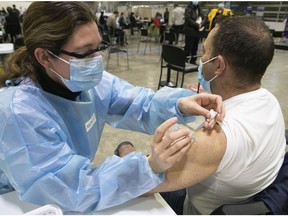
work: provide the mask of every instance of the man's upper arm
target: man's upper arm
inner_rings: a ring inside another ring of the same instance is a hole
[[[195,132],[193,136],[197,140],[192,143],[190,148],[185,156],[170,169],[166,173],[166,177],[165,182],[157,187],[153,192],[170,191],[190,186],[196,184],[205,179],[211,175],[215,173],[225,153],[227,141],[224,133],[220,126],[217,123],[212,130],[207,130],[201,129]]]

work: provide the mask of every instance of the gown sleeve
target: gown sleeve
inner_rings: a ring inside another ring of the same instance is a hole
[[[4,94],[0,94],[0,116],[1,120],[0,131],[0,168],[8,178],[11,185],[15,188],[20,199],[38,205],[55,204],[65,211],[91,212],[118,205],[139,196],[144,193],[154,188],[164,180],[164,174],[155,174],[151,169],[145,155],[138,152],[131,153],[123,158],[112,156],[106,159],[101,165],[97,166],[91,163],[90,159],[80,155],[77,152],[69,142],[69,134],[65,133],[65,124],[61,121],[61,117],[45,99],[39,100],[37,92],[33,92],[27,93],[28,89],[24,92],[11,90]]]
[[[194,95],[195,93],[189,90],[180,88],[174,88],[164,87],[155,93],[152,89],[134,86],[123,80],[114,76],[111,74],[105,73],[101,82],[101,84],[97,89],[97,95],[102,98],[109,97],[109,102],[107,102],[108,110],[108,115],[105,121],[113,127],[153,134],[158,126],[169,118],[176,116],[178,119],[180,124],[195,121],[195,116],[185,116],[180,113],[178,109],[178,101],[183,97]],[[107,86],[112,86],[110,93]],[[109,96],[105,95],[109,91]],[[101,90],[105,88],[105,91]]]

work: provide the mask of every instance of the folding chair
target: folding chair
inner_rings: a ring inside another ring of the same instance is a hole
[[[106,69],[108,69],[109,62],[110,58],[110,55],[116,53],[117,55],[117,65],[119,65],[119,58],[118,54],[121,53],[122,53],[126,54],[127,60],[127,67],[129,70],[129,58],[127,44],[119,45],[119,43],[117,43],[117,40],[112,41],[109,35],[107,34],[103,34],[102,37],[103,41],[109,43],[108,52],[107,60],[107,64]]]
[[[158,85],[158,89],[163,86],[176,87],[178,86],[178,82],[179,72],[182,72],[182,76],[181,87],[183,87],[184,79],[185,74],[195,72],[199,71],[198,70],[198,65],[193,64],[185,62],[186,58],[183,48],[171,45],[165,44],[163,44],[162,47],[161,58],[160,75]],[[171,75],[171,70],[173,70],[177,71],[176,83],[172,84],[170,79]],[[162,81],[162,76],[163,68],[167,68],[167,77],[166,81]],[[166,63],[165,66],[163,61],[167,62]]]
[[[151,52],[151,44],[153,40],[152,41],[152,37],[151,34],[148,33],[148,29],[146,28],[141,28],[140,33],[139,41],[138,44],[137,53],[139,52],[140,44],[141,43],[145,43],[144,56],[146,53],[147,42],[148,43],[150,43],[150,54]]]

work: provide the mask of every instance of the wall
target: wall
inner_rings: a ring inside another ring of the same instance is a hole
[[[20,7],[24,10],[28,8],[29,6],[33,1],[0,1],[0,9],[2,9],[2,7],[7,11],[6,9],[9,5],[11,8],[13,4],[15,4],[17,9],[20,10]]]

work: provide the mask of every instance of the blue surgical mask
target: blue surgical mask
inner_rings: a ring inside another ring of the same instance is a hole
[[[101,55],[82,59],[70,58],[69,62],[63,59],[49,51],[48,52],[57,58],[70,65],[70,79],[67,79],[62,76],[57,72],[54,69],[50,68],[50,70],[59,76],[61,80],[64,84],[70,91],[75,92],[85,91],[90,89],[94,87],[101,81],[104,69],[103,60]]]
[[[210,93],[211,93],[211,88],[210,84],[212,80],[213,81],[218,75],[216,75],[211,79],[208,81],[206,81],[203,75],[203,70],[202,72],[203,66],[203,65],[216,59],[219,56],[215,56],[217,57],[214,57],[210,59],[203,63],[201,59],[200,57],[200,59],[198,69],[198,80],[199,84],[203,87],[204,90]],[[199,88],[198,91],[197,93],[199,93]]]

